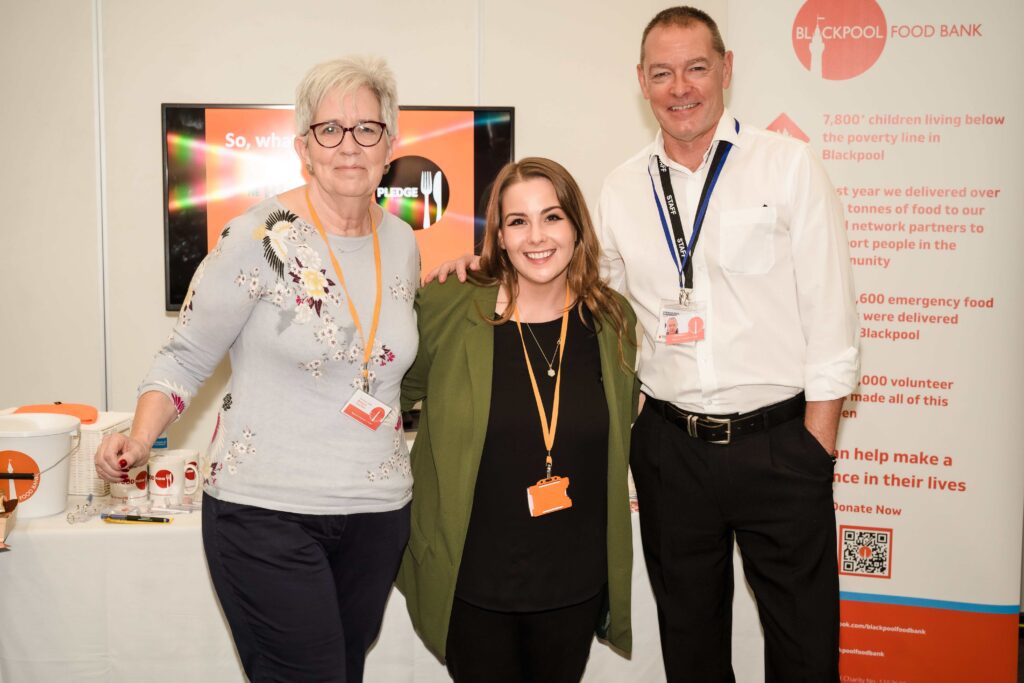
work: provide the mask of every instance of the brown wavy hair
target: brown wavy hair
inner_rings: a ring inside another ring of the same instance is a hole
[[[469,271],[470,280],[480,286],[502,285],[510,298],[509,304],[500,317],[494,318],[491,312],[480,311],[485,320],[494,325],[504,324],[511,318],[518,294],[518,275],[506,251],[500,247],[498,236],[503,224],[504,213],[502,203],[505,191],[513,185],[530,179],[546,179],[553,185],[560,206],[575,230],[575,248],[567,269],[568,285],[577,298],[573,304],[584,323],[583,308],[587,308],[594,317],[594,323],[597,328],[604,322],[611,324],[617,333],[620,362],[624,364],[622,347],[623,339],[632,339],[632,330],[627,330],[626,318],[621,305],[605,282],[600,277],[600,247],[584,197],[576,181],[564,167],[548,158],[528,157],[503,166],[494,182],[485,213],[485,226],[479,271]]]

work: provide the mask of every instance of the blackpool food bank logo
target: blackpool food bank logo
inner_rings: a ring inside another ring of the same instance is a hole
[[[808,0],[800,9],[793,24],[792,41],[796,56],[806,69],[818,77],[829,80],[843,80],[855,77],[867,71],[880,57],[886,42],[887,27],[885,15],[875,0]]]
[[[0,452],[0,471],[4,471],[10,474],[30,474],[35,475],[30,479],[8,479],[0,480],[0,486],[3,486],[5,495],[8,500],[18,499],[22,504],[34,495],[38,488],[41,477],[38,463],[29,455],[19,451],[6,450]]]

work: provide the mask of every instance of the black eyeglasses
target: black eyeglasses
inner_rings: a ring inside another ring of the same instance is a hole
[[[356,143],[364,147],[372,147],[378,144],[387,130],[386,123],[375,121],[362,121],[351,127],[345,127],[334,121],[327,121],[309,125],[309,129],[318,143],[324,148],[335,148],[342,143],[346,134],[351,131]]]

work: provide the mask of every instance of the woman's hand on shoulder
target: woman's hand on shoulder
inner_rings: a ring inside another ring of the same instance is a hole
[[[114,483],[121,482],[131,468],[143,465],[147,462],[150,454],[150,447],[138,438],[116,433],[105,436],[96,452],[95,459],[95,468],[98,475],[106,481]]]
[[[466,253],[457,258],[443,262],[437,267],[423,276],[421,279],[421,286],[425,286],[436,279],[439,283],[444,283],[449,275],[454,272],[460,282],[465,282],[467,278],[467,274],[469,270],[479,270],[480,266],[480,256]]]

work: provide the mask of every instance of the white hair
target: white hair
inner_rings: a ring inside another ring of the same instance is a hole
[[[305,135],[317,110],[326,96],[337,89],[343,95],[351,94],[363,87],[368,88],[376,97],[379,103],[383,120],[387,127],[388,145],[398,135],[398,99],[394,74],[383,58],[367,56],[350,56],[313,66],[296,88],[295,109],[295,129],[297,135]]]

